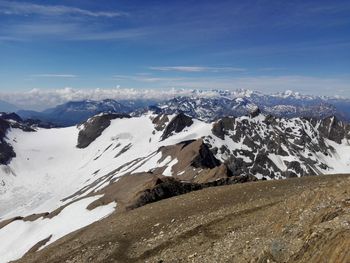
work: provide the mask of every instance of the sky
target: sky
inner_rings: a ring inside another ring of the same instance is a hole
[[[0,1],[0,100],[4,94],[65,92],[78,90],[89,91],[119,89],[151,89],[156,90],[183,89],[250,89],[270,93],[286,90],[292,90],[307,94],[350,96],[350,1],[346,0],[302,0],[298,1],[262,0],[231,1],[185,0],[170,1],[140,0],[96,1],[89,0],[33,1]]]

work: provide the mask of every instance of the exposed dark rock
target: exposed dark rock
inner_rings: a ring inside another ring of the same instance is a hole
[[[183,141],[177,144],[177,145],[181,145],[182,147],[182,149],[194,142],[197,140],[186,140],[188,141]]]
[[[274,125],[278,122],[276,122],[276,118],[273,116],[269,114],[270,115],[266,115],[264,122],[265,123],[268,125]]]
[[[136,202],[128,207],[129,209],[133,209],[144,205],[164,199],[183,194],[193,191],[202,189],[203,188],[200,184],[187,183],[183,183],[173,178],[165,178],[159,182],[155,187],[151,189],[146,189],[139,197]]]
[[[213,124],[212,133],[219,138],[223,140],[225,139],[226,131],[235,129],[234,128],[234,123],[235,119],[233,118],[228,117],[224,117]]]
[[[3,140],[1,140],[0,143],[0,164],[5,165],[9,163],[12,158],[16,157],[16,153],[14,151],[12,146]]]
[[[21,216],[17,216],[3,221],[0,221],[0,229],[4,228],[4,227],[13,222],[17,220],[21,220],[24,218]]]
[[[278,169],[274,163],[269,159],[267,154],[264,152],[259,152],[256,157],[253,163],[253,166],[250,170],[251,174],[260,174],[264,176],[268,176],[272,178],[274,177],[274,173],[272,171],[271,173],[271,168],[274,171],[278,171]]]
[[[246,136],[243,141],[243,144],[252,149],[254,149],[256,146],[254,140],[253,140],[248,136]]]
[[[162,114],[162,109],[160,107],[153,105],[152,105],[148,107],[148,111],[149,110],[156,114]]]
[[[6,139],[6,135],[9,129],[11,128],[15,128],[20,129],[27,132],[34,132],[35,130],[25,123],[22,120],[17,114],[13,113],[1,113],[0,118],[0,164],[6,165],[10,162],[12,158],[16,157],[16,153],[15,153],[13,148],[10,143],[5,140]]]
[[[155,129],[158,131],[162,131],[166,127],[166,123],[170,121],[169,120],[168,116],[164,114],[161,114],[157,116],[153,119],[152,123],[155,124]]]
[[[27,119],[23,122],[27,125],[31,127],[36,127],[49,129],[53,128],[57,128],[62,127],[58,125],[50,122],[42,121],[38,119]]]
[[[53,235],[49,235],[48,237],[42,240],[37,243],[31,248],[27,251],[25,255],[28,254],[33,253],[37,251],[47,243],[49,242],[52,236]]]
[[[257,107],[253,109],[250,113],[250,117],[252,117],[253,118],[258,116],[259,114],[260,116],[261,110]]]
[[[18,115],[15,113],[6,113],[2,112],[1,114],[0,112],[0,118],[4,119],[5,120],[12,120],[20,123],[23,122],[22,118]]]
[[[193,123],[193,122],[192,118],[182,113],[180,113],[172,119],[166,127],[161,138],[163,140],[167,139],[169,137],[174,133],[178,133],[180,132],[187,127],[190,127]]]
[[[221,154],[229,153],[229,150],[226,145],[222,145],[219,150],[220,151],[220,155]]]
[[[202,143],[199,150],[198,154],[192,162],[191,165],[196,168],[209,168],[211,169],[220,165],[221,163],[220,161],[216,159],[212,152],[209,150],[208,146],[204,143]]]
[[[349,138],[350,125],[338,120],[336,117],[328,117],[328,118],[321,120],[320,123],[318,130],[319,130],[322,136],[338,143],[342,143],[340,142],[345,138]]]
[[[236,158],[235,156],[231,156],[226,162],[226,164],[228,168],[231,172],[233,176],[238,176],[240,175],[247,174],[248,170],[246,161],[245,163],[242,158]]]
[[[105,114],[101,115],[98,115],[89,119],[88,121],[81,125],[83,127],[80,131],[78,136],[78,140],[77,147],[80,148],[85,148],[91,144],[95,139],[99,137],[106,128],[110,125],[111,121],[112,120],[118,118],[130,118],[130,116],[125,114]]]
[[[16,154],[13,149],[13,148],[9,143],[5,141],[6,134],[8,129],[10,128],[10,124],[5,120],[1,118],[0,119],[0,164],[6,165],[7,164],[11,161],[10,160],[16,156]]]
[[[159,179],[157,184],[151,189],[147,189],[141,193],[134,203],[127,208],[132,209],[143,206],[147,204],[155,202],[164,199],[180,195],[210,187],[220,186],[248,182],[257,181],[256,177],[248,176],[233,176],[235,177],[224,178],[211,182],[199,184],[195,183],[189,183],[181,182],[175,179],[170,177]]]
[[[300,175],[305,175],[303,174],[304,172],[302,168],[301,169],[301,165],[300,163],[296,161],[291,161],[293,162],[289,162],[287,166],[287,171],[293,170],[291,171],[293,172]]]
[[[131,142],[130,144],[127,145],[122,148],[114,157],[115,158],[117,158],[124,153],[129,150],[132,146]]]

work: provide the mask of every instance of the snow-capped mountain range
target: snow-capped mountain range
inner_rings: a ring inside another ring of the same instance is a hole
[[[76,126],[48,129],[36,127],[24,122],[16,115],[4,115],[1,119],[1,149],[7,149],[1,152],[0,182],[0,263],[19,258],[27,252],[43,248],[63,236],[115,212],[127,210],[164,198],[209,186],[260,179],[268,180],[299,176],[342,173],[348,173],[350,169],[350,125],[332,116],[324,119],[275,117],[260,112],[258,108],[251,108],[251,114],[244,116],[219,118],[212,122],[200,120],[184,114],[166,114],[149,111],[134,117],[124,114],[101,113]]]
[[[183,112],[193,117],[201,119],[209,122],[222,117],[229,116],[243,116],[258,108],[264,113],[280,117],[310,117],[320,119],[334,115],[343,120],[350,120],[350,100],[311,96],[306,96],[296,92],[288,91],[271,95],[266,95],[259,92],[255,92],[247,90],[227,91],[215,90],[210,92],[198,91],[193,91],[193,96],[185,97],[176,97],[168,101],[162,102],[153,108],[161,112],[169,114],[179,112]],[[346,105],[340,106],[341,103]]]
[[[303,95],[297,92],[288,91],[269,95],[258,92],[247,90],[235,90],[231,91],[219,90],[193,90],[188,96],[176,97],[165,101],[135,100],[119,100],[119,101],[108,99],[100,101],[86,100],[69,102],[41,112],[29,111],[22,110],[17,112],[23,119],[37,119],[43,122],[51,123],[57,126],[68,126],[78,124],[95,115],[102,112],[129,113],[134,116],[144,112],[150,109],[161,113],[170,114],[174,114],[182,112],[192,117],[200,119],[209,122],[222,117],[231,116],[242,116],[247,114],[258,107],[263,113],[281,117],[310,117],[320,119],[331,116],[336,116],[342,120],[350,121],[350,100],[346,99]]]

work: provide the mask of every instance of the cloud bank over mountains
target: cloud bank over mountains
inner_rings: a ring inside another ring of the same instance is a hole
[[[35,89],[25,92],[16,92],[0,93],[0,99],[16,105],[21,108],[26,109],[41,110],[70,101],[88,100],[101,100],[106,99],[125,100],[146,99],[159,100],[172,98],[175,96],[187,96],[191,94],[193,90],[187,89],[123,89],[119,88],[109,89],[77,89],[66,87],[67,88],[50,90],[44,89]],[[210,92],[207,92],[205,96],[210,96]]]
[[[0,92],[0,99],[13,104],[22,109],[29,109],[40,110],[70,101],[87,100],[85,99],[96,100],[110,99],[123,100],[144,99],[161,100],[173,98],[175,96],[187,96],[192,94],[193,90],[197,89],[207,91],[201,96],[215,95],[208,91],[215,89],[226,90],[246,89],[261,92],[265,94],[272,94],[288,90],[292,90],[306,95],[331,96],[350,98],[350,78],[346,76],[338,78],[295,76],[262,76],[256,77],[248,76],[242,77],[212,76],[207,72],[208,76],[203,77],[191,76],[165,76],[147,73],[143,74],[115,75],[111,79],[105,86],[109,85],[117,88],[97,88],[91,87],[73,88],[69,85],[65,88],[59,88],[53,89],[46,88],[11,91],[4,91]],[[75,74],[41,74],[30,75],[31,78],[44,79],[48,79],[47,83],[56,83],[58,79],[73,80],[85,77]],[[193,72],[204,70],[213,70],[213,68],[207,67],[192,67],[186,66],[172,67],[159,67],[159,70],[187,70]]]
[[[77,89],[69,87],[58,89],[34,89],[27,91],[5,92],[0,92],[0,100],[10,103],[16,106],[20,109],[35,110],[43,110],[70,101],[93,100],[97,101],[106,99],[123,100],[147,100],[158,101],[170,99],[175,97],[182,96],[210,97],[218,96],[222,91],[230,91],[226,95],[237,97],[251,96],[253,90],[258,92],[254,94],[287,94],[282,92],[277,93],[273,92],[250,89],[207,89],[185,88],[152,88],[146,89],[124,88],[116,87],[117,88],[105,89]],[[290,91],[286,91],[290,94],[296,94],[309,95],[314,93],[297,92],[299,90],[293,90],[297,93]],[[335,94],[331,97],[342,97]]]

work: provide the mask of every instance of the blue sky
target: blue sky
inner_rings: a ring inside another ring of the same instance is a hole
[[[0,92],[19,92],[33,89],[48,90],[70,87],[74,89],[110,89],[115,87],[140,89],[199,88],[207,89],[214,88],[230,89],[243,88],[258,90],[268,93],[290,89],[309,94],[336,95],[350,97],[350,1],[327,1],[257,1],[197,1],[193,0],[175,1],[136,1],[130,0],[108,1],[72,0],[60,1],[0,1]]]

